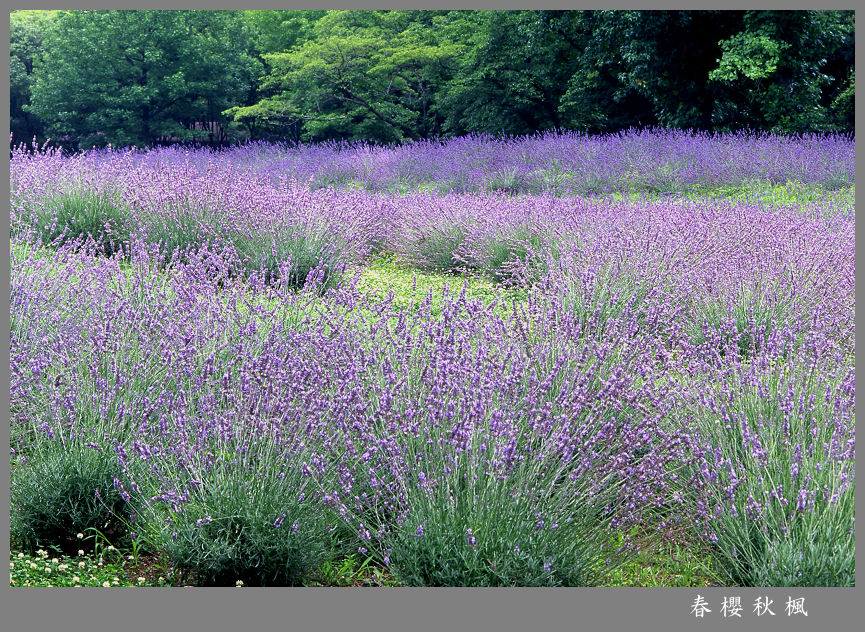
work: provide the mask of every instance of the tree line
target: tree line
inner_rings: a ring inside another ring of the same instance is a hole
[[[497,135],[518,135],[556,128],[598,133],[638,126],[657,126],[701,130],[854,131],[854,11],[291,11],[21,11],[10,13],[10,125],[14,144],[35,138],[75,148],[215,140],[255,139],[310,141],[366,139],[384,143],[482,132]]]

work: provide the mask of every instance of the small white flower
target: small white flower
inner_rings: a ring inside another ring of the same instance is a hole
[[[50,573],[52,572],[52,568],[50,566],[46,566],[45,565],[44,570],[46,573]]]
[[[78,538],[76,539],[82,540],[84,537],[83,533],[78,533],[76,537]]]
[[[33,562],[30,562],[29,567],[34,570],[38,568],[37,564]]]
[[[84,550],[79,549],[78,552],[78,556],[84,556],[85,553]]]
[[[104,587],[110,587],[110,582],[108,581],[104,581],[102,585]]]
[[[59,562],[59,559],[55,557],[56,558],[52,558],[51,563],[56,564],[60,563]]]
[[[60,564],[58,567],[59,570],[64,570],[68,569],[68,564],[67,564],[63,563],[65,564]]]
[[[165,582],[165,578],[161,576],[159,576],[157,581],[159,582],[157,583],[163,583]]]
[[[113,551],[116,550],[114,546],[113,545],[109,545],[108,548],[109,551]]]
[[[244,583],[242,580],[237,580],[236,583],[236,587],[240,588],[241,587],[245,584]]]
[[[143,585],[146,581],[145,577],[141,576],[140,575],[137,579],[137,581],[139,585]]]
[[[19,552],[17,556],[19,559],[23,559],[24,558],[24,554],[23,552]]]
[[[15,564],[14,562],[10,562],[10,569],[14,569],[15,568]]]
[[[78,567],[81,568],[85,568],[86,565],[84,561],[80,561],[78,564]]]
[[[80,577],[76,575],[75,574],[72,579],[75,584],[78,584],[80,581]]]

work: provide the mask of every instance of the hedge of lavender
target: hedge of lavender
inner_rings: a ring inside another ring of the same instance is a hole
[[[614,543],[633,528],[705,542],[732,585],[852,585],[855,428],[855,224],[852,211],[826,200],[790,207],[681,200],[632,202],[575,198],[427,192],[396,197],[335,188],[313,190],[293,173],[277,173],[259,145],[223,154],[178,150],[92,152],[68,158],[49,152],[15,155],[12,166],[11,382],[13,535],[25,545],[70,544],[87,525],[146,542],[203,583],[298,584],[326,560],[358,552],[384,566],[409,585],[598,585],[635,551]],[[507,305],[470,300],[454,286],[434,314],[431,299],[407,306],[356,291],[354,269],[382,251],[421,269],[484,274],[526,288],[526,300]],[[818,164],[850,139],[711,138],[655,134],[601,138],[611,146],[729,145],[766,170]],[[550,162],[563,145],[602,141],[564,135],[518,141]],[[411,155],[411,147],[366,152],[386,165]],[[807,147],[812,159],[769,164],[769,146],[788,158]],[[484,155],[495,143],[471,139],[453,143]]]
[[[828,189],[844,188],[854,183],[854,142],[846,135],[816,135],[790,136],[752,133],[712,134],[659,129],[655,130],[630,130],[611,135],[591,136],[575,132],[549,132],[527,137],[496,138],[481,134],[443,140],[426,140],[394,146],[376,146],[365,143],[329,143],[316,145],[252,144],[233,153],[235,160],[278,178],[286,173],[315,187],[350,184],[372,191],[411,191],[422,187],[441,192],[483,192],[494,191],[591,195],[618,191],[645,190],[663,193],[759,181],[816,183]]]

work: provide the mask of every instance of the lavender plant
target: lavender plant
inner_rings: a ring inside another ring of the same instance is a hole
[[[127,535],[125,525],[132,510],[131,499],[114,486],[121,471],[109,440],[80,436],[56,437],[34,442],[11,468],[11,488],[10,535],[19,545],[32,550],[41,547],[54,547],[68,553],[81,549],[78,533],[89,534],[95,529],[109,537],[113,543],[121,543]]]
[[[855,430],[853,421],[854,371],[841,365],[831,372],[814,363],[773,371],[757,363],[733,371],[717,384],[704,384],[702,399],[694,414],[701,440],[695,464],[698,514],[706,521],[706,529],[734,582],[752,586],[849,586],[854,584],[854,483]]]
[[[109,254],[123,250],[124,246],[128,247],[130,232],[130,220],[128,210],[124,208],[124,204],[108,191],[96,191],[86,190],[76,191],[68,190],[35,204],[29,219],[22,218],[21,230],[26,230],[25,226],[32,230],[44,244],[61,244],[67,242],[82,242],[89,239],[95,242],[101,252]]]
[[[198,583],[206,585],[234,585],[239,579],[247,585],[297,586],[330,557],[332,549],[323,506],[303,476],[297,455],[287,456],[285,447],[268,438],[232,437],[224,432],[208,438],[206,447],[199,444],[199,454],[182,453],[190,447],[163,446],[174,458],[156,458],[154,465],[135,474],[127,473],[142,495],[150,498],[138,511],[137,522],[142,530],[139,536],[166,555],[178,569],[195,577]],[[180,468],[180,476],[167,470],[173,465]]]

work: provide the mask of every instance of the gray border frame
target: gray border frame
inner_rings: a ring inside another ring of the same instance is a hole
[[[796,631],[820,628],[839,631],[854,630],[863,591],[861,578],[856,588],[761,589],[689,588],[511,589],[349,589],[331,588],[243,589],[221,588],[69,589],[55,588],[11,589],[0,581],[1,627],[10,630],[185,630],[232,631],[261,629],[310,630],[368,629],[373,630],[630,630],[716,630],[747,629]],[[458,6],[445,0],[409,1],[390,8],[530,8],[510,5],[514,0],[492,2],[462,1]],[[725,596],[741,596],[744,609],[742,619],[722,619],[719,606]],[[774,617],[757,618],[749,613],[756,597],[766,595],[773,600]],[[771,0],[724,8],[804,9],[817,7]],[[186,9],[238,8],[241,3],[224,0],[194,0],[183,3]],[[809,616],[786,617],[784,607],[788,596],[804,597]],[[367,0],[330,0],[325,8],[386,8]],[[109,8],[168,8],[167,3],[114,0]],[[703,619],[695,619],[689,607],[700,594],[714,611]],[[0,499],[8,509],[9,471],[5,462],[0,469]],[[8,437],[9,402],[5,396],[0,411],[0,441]],[[721,2],[667,3],[663,8],[689,9],[717,7]],[[80,2],[42,2],[38,8],[97,8]],[[1,260],[3,293],[9,295],[9,268],[5,259]],[[545,3],[544,8],[606,8],[595,5],[578,7],[556,0]],[[0,332],[8,338],[10,324],[8,312],[0,312]],[[255,3],[258,9],[291,8],[269,0]],[[631,1],[615,8],[628,9],[658,8]],[[0,519],[0,534],[8,542],[9,520]],[[0,361],[0,373],[8,383],[8,364]],[[4,117],[8,112],[8,98],[0,100]],[[0,25],[4,37],[8,35],[7,22]],[[317,8],[314,3],[305,3],[307,8]],[[2,83],[8,95],[8,80]]]

